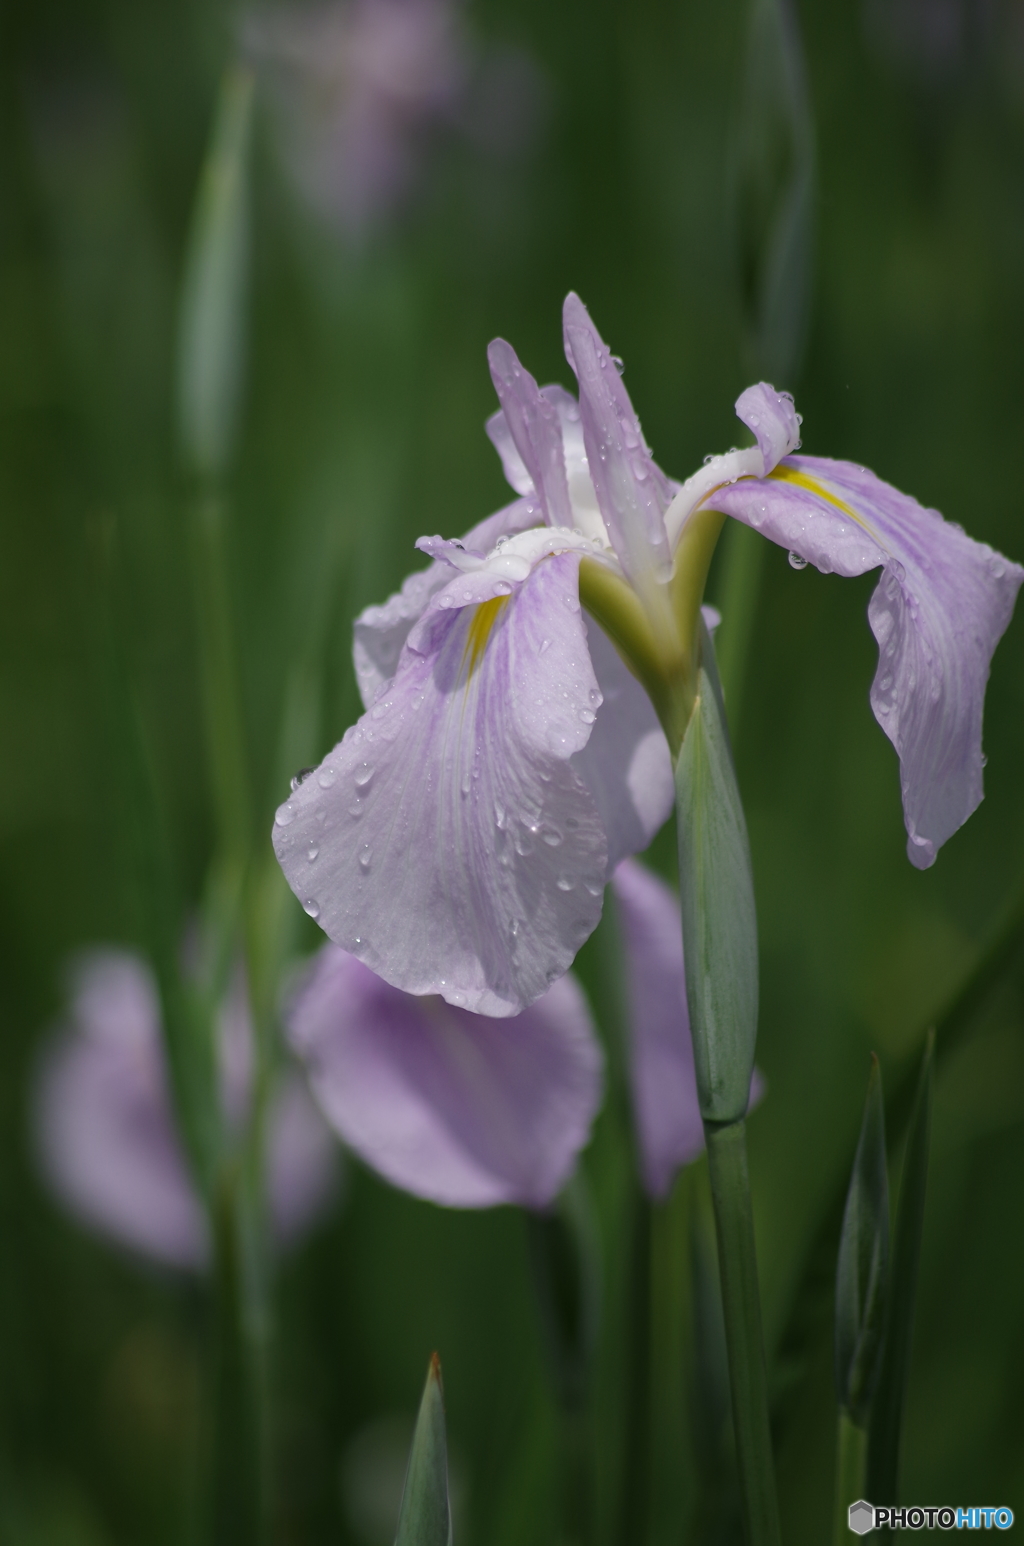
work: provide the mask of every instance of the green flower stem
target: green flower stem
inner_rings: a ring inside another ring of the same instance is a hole
[[[850,1536],[848,1520],[850,1505],[864,1496],[867,1456],[867,1431],[857,1425],[846,1411],[841,1409],[839,1413],[833,1542],[835,1546],[847,1546]]]
[[[253,1295],[245,1234],[244,1203],[238,1170],[226,1166],[219,1177],[210,1209],[214,1249],[214,1291],[212,1427],[209,1461],[209,1493],[206,1538],[210,1546],[261,1546],[267,1538],[267,1443],[264,1324]]]
[[[781,1546],[769,1420],[766,1372],[762,1339],[761,1315],[745,1136],[745,1120],[724,1124],[704,1123],[716,1227],[738,1467],[748,1546]]]
[[[640,1187],[636,1184],[631,1202],[629,1225],[629,1263],[627,1291],[628,1300],[626,1323],[629,1341],[624,1409],[626,1422],[624,1470],[620,1509],[618,1539],[624,1546],[641,1546],[647,1537],[650,1481],[650,1394],[651,1312],[651,1205]]]

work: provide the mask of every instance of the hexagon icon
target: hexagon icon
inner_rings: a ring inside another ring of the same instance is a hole
[[[862,1499],[849,1506],[848,1522],[850,1531],[863,1536],[874,1528],[874,1507]]]

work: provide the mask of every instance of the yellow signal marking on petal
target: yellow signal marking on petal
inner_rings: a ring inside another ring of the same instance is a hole
[[[856,524],[866,531],[884,547],[868,522],[845,502],[832,492],[816,478],[794,467],[780,463],[768,474],[769,478],[795,485],[830,504],[845,514]]]
[[[476,606],[474,614],[468,626],[463,659],[464,664],[468,657],[468,676],[472,675],[485,649],[494,626],[503,610],[510,600],[510,596],[497,596]]]

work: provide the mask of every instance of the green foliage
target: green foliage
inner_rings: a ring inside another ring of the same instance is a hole
[[[452,1528],[449,1502],[447,1455],[443,1392],[440,1363],[436,1353],[432,1356],[414,1433],[404,1487],[395,1546],[452,1546]]]
[[[891,1280],[886,1296],[884,1342],[878,1386],[871,1408],[867,1465],[868,1496],[879,1507],[899,1503],[902,1428],[910,1371],[911,1340],[916,1308],[929,1160],[935,1032],[928,1037],[907,1136],[893,1242]]]
[[[192,1527],[200,1419],[195,1368],[205,1337],[196,1289],[133,1264],[65,1219],[41,1187],[27,1134],[27,1094],[44,1035],[61,1012],[63,963],[81,946],[110,940],[149,949],[151,931],[128,877],[127,741],[111,728],[96,533],[117,532],[117,628],[182,899],[163,936],[198,909],[213,842],[172,380],[191,215],[236,20],[219,7],[157,0],[22,0],[5,8],[0,66],[0,918],[0,1540],[178,1544]],[[730,404],[748,380],[729,212],[749,13],[746,3],[547,6],[532,0],[480,0],[469,9],[481,46],[528,51],[541,72],[534,146],[495,161],[477,139],[439,133],[414,204],[357,250],[313,217],[285,175],[267,98],[253,123],[249,335],[225,539],[257,835],[295,772],[330,747],[359,711],[350,662],[351,617],[402,582],[423,531],[455,536],[510,497],[481,425],[494,406],[483,353],[491,336],[508,336],[538,379],[569,381],[556,323],[563,292],[576,287],[617,353],[658,461],[680,478],[738,438]],[[906,864],[895,759],[866,702],[877,655],[864,616],[873,583],[800,572],[751,534],[764,566],[745,657],[737,777],[747,815],[758,907],[761,989],[757,1055],[768,1089],[748,1128],[786,1546],[819,1546],[829,1530],[834,1453],[832,1350],[835,1263],[868,1047],[877,1047],[891,1096],[917,1057],[922,1032],[968,977],[1024,873],[1024,632],[1019,615],[996,654],[985,712],[986,801],[925,875]],[[884,6],[800,6],[818,180],[815,301],[797,398],[808,453],[854,457],[1017,559],[1024,558],[1018,460],[1024,381],[1024,85],[1005,7],[933,76],[877,20]],[[274,1458],[281,1542],[373,1546],[337,1479],[365,1433],[412,1421],[428,1349],[444,1347],[452,1470],[465,1478],[459,1542],[548,1546],[557,1534],[556,1423],[518,1218],[442,1211],[397,1195],[354,1167],[344,1203],[303,1251],[277,1264]],[[1024,1171],[1024,1029],[1019,938],[1002,933],[987,991],[964,1005],[947,1060],[940,1026],[927,1204],[901,1457],[903,1496],[1024,1499],[1024,1239],[1013,1229]],[[603,1117],[586,1163],[603,1237],[622,1211],[614,1123]],[[658,1381],[694,1374],[692,1315],[683,1303],[653,1361]],[[701,1546],[736,1534],[700,1497],[651,1524],[656,1546],[711,1518]],[[681,1424],[670,1480],[703,1487],[697,1416]],[[621,1411],[618,1350],[603,1334],[596,1375],[603,1410]],[[598,940],[580,960],[599,1015],[606,1009]],[[619,1478],[602,1452],[596,1475],[603,1519]],[[305,952],[320,936],[298,909],[292,939]],[[652,858],[669,875],[677,862],[667,830]],[[708,589],[730,625],[719,560]],[[626,1269],[605,1260],[609,1306]]]
[[[837,1400],[858,1426],[865,1429],[879,1375],[882,1352],[889,1255],[889,1206],[882,1082],[877,1058],[873,1057],[862,1125],[846,1202],[836,1275],[835,1373]]]
[[[676,764],[679,877],[687,987],[700,1107],[706,1121],[731,1122],[743,1117],[749,1100],[757,1024],[758,986],[757,931],[747,827],[737,785],[722,701],[706,668],[701,669],[696,703]]]

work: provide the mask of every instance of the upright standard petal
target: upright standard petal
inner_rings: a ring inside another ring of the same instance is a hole
[[[511,346],[503,339],[494,339],[487,350],[492,378],[510,435],[535,492],[542,504],[548,526],[571,527],[573,523],[566,474],[561,427],[557,407],[540,392],[535,379],[521,364]]]
[[[467,1013],[436,997],[416,998],[392,987],[349,954],[328,943],[318,952],[286,1016],[290,1042],[309,1069],[314,1094],[339,1135],[365,1162],[398,1187],[441,1204],[468,1208],[511,1202],[540,1209],[548,1204],[565,1183],[587,1138],[602,1092],[602,1058],[583,995],[571,975],[560,978],[535,1004],[513,1019],[496,1020]]]
[[[600,916],[608,844],[593,797],[569,761],[588,741],[602,698],[590,663],[578,597],[578,554],[568,551],[545,556],[520,584],[486,570],[456,575],[411,633],[394,678],[370,709],[277,813],[274,834],[276,852],[292,888],[332,939],[397,987],[418,994],[438,993],[455,1005],[499,1017],[517,1013],[563,973]]]
[[[579,380],[581,417],[589,470],[611,542],[629,580],[642,590],[667,578],[671,559],[664,517],[674,495],[671,486],[652,458],[617,367],[578,296],[571,293],[565,301],[563,316],[566,355]]]
[[[898,752],[909,858],[920,869],[933,864],[938,848],[971,814],[983,797],[981,729],[984,692],[994,648],[1008,624],[1024,570],[866,470],[850,463],[801,456],[785,458],[766,479],[744,480],[714,493],[706,503],[745,522],[823,571],[853,576],[881,566],[884,574],[869,603],[869,621],[881,655],[871,691],[872,711]]]
[[[655,1198],[665,1197],[679,1168],[695,1159],[704,1148],[703,1126],[698,1104],[694,1060],[686,995],[679,901],[667,886],[640,863],[628,859],[618,866],[611,883],[623,940],[629,1028],[630,1070],[635,1117],[645,1189]]]
[[[746,478],[762,478],[770,474],[782,457],[800,448],[800,416],[796,412],[792,397],[763,382],[746,389],[735,402],[735,413],[756,438],[756,446],[706,458],[704,465],[680,487],[666,515],[666,525],[670,547],[674,550],[688,516],[701,505],[720,508],[709,496],[722,487]]]

